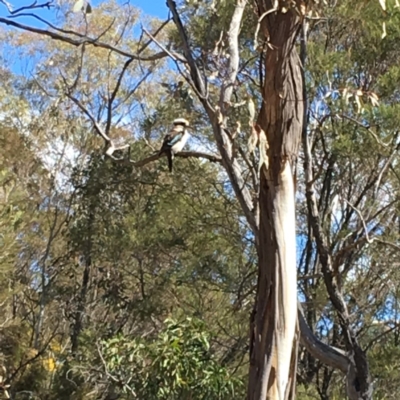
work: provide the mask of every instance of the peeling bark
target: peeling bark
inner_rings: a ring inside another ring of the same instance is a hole
[[[294,176],[292,170],[297,157],[303,126],[303,86],[299,59],[294,46],[300,22],[298,16],[293,9],[285,13],[278,11],[267,15],[262,21],[262,31],[269,34],[265,38],[270,44],[265,59],[265,78],[263,90],[263,105],[258,122],[266,134],[268,143],[268,165],[262,167],[260,179],[260,228],[259,251],[259,271],[256,303],[252,318],[250,374],[247,399],[256,400],[274,399],[279,400],[294,399],[295,389],[297,346],[296,326],[297,322],[297,290]],[[258,1],[260,17],[272,9],[273,5],[269,0]]]

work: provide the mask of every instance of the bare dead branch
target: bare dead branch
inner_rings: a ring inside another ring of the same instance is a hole
[[[74,46],[78,47],[84,44],[89,44],[93,46],[109,50],[128,58],[133,58],[134,60],[145,61],[153,61],[161,59],[166,57],[168,55],[164,52],[161,52],[145,57],[140,56],[136,54],[130,53],[107,43],[99,41],[95,38],[92,38],[84,35],[80,35],[76,32],[70,33],[81,37],[79,39],[75,39],[63,34],[42,29],[19,23],[3,17],[0,17],[0,23],[20,29],[31,32],[36,33],[43,36],[49,37],[55,40],[59,40]]]
[[[156,30],[153,34],[152,36],[155,38],[162,30],[171,20],[169,17],[168,19],[161,24]],[[153,41],[153,39],[149,39],[138,51],[138,55],[139,54],[145,50]]]
[[[186,81],[192,88],[198,97],[203,100],[207,98],[207,91],[205,95],[204,95],[198,91],[197,87],[196,86],[190,78],[188,78],[186,74],[182,71],[178,62],[179,60],[183,63],[187,64],[187,60],[182,56],[180,54],[174,53],[173,53],[164,46],[152,35],[144,28],[142,28],[143,32],[147,34],[150,38],[151,42],[152,41],[174,61],[177,68],[179,72],[184,78]]]
[[[5,0],[0,0],[0,4],[1,3],[6,6],[7,9],[10,14],[13,15],[20,13],[21,11],[28,10],[43,8],[48,8],[49,10],[52,5],[53,1],[48,1],[44,3],[39,3],[39,5],[37,1],[34,1],[31,5],[25,6],[19,8],[14,10],[12,9],[12,5]]]
[[[110,373],[105,360],[102,353],[101,345],[97,342],[96,345],[98,353],[98,354],[103,365],[104,370],[107,377],[111,378],[111,380],[112,380],[118,384],[123,386],[128,391],[132,394],[134,398],[138,398],[135,392],[132,387],[130,387],[127,383],[123,381],[118,377],[116,377]]]
[[[223,84],[220,96],[220,107],[223,114],[229,103],[231,98],[239,67],[239,46],[238,39],[244,10],[248,0],[237,0],[236,6],[232,17],[228,34],[228,51],[229,55],[228,70],[228,79]]]
[[[21,13],[17,15],[10,15],[9,18],[30,17],[35,19],[43,23],[52,29],[58,32],[69,35],[73,35],[82,38],[86,38],[87,36],[79,32],[60,28],[54,25],[45,19],[35,14],[31,13]],[[115,23],[116,19],[114,18],[111,22],[97,37],[93,38],[94,41],[98,41],[102,37],[110,30]],[[129,18],[125,23],[124,29],[121,31],[120,38],[121,38],[125,30],[125,26],[129,23]],[[140,49],[138,53],[139,54],[145,49]],[[116,45],[119,41],[119,38],[116,42]]]
[[[83,34],[82,33],[66,29],[63,29],[59,28],[43,18],[33,13],[19,13],[21,14],[9,16],[11,17],[8,18],[13,18],[28,17],[33,18],[43,23],[49,27],[50,28],[58,32],[69,35],[74,35],[81,38],[85,38],[87,36]],[[102,36],[102,34],[99,35]]]
[[[396,155],[399,148],[397,144],[395,148],[392,152],[382,169],[377,178],[374,189],[374,197],[376,196],[380,186],[383,177],[389,168],[393,160]],[[396,141],[398,136],[396,133],[394,141]]]
[[[400,246],[394,243],[386,241],[381,239],[375,238],[375,241],[382,244],[386,245],[393,248],[395,250],[399,252],[400,252]]]
[[[132,89],[128,92],[124,98],[123,97],[122,103],[126,102],[136,91],[140,86],[150,75],[153,71],[153,67],[151,67],[142,77]]]
[[[107,143],[111,144],[112,140],[111,139],[97,121],[87,108],[76,98],[70,94],[66,93],[67,97],[71,99],[92,122],[96,131]]]
[[[151,41],[152,41],[164,52],[172,59],[176,62],[176,61],[187,62],[184,58],[179,55],[180,54],[170,52],[166,47],[161,44],[158,40],[143,27],[142,28],[143,32],[145,32],[149,37]]]
[[[111,141],[105,153],[108,156],[115,161],[124,161],[126,160],[125,157],[116,157],[112,154],[117,151],[120,151],[131,148],[129,144],[127,144],[117,147],[115,147],[113,142]]]
[[[113,19],[109,25],[94,39],[97,41],[102,37],[111,29],[114,24],[116,20],[114,17]],[[123,34],[122,32],[121,35]]]
[[[238,145],[237,148],[241,157],[249,169],[251,175],[252,181],[253,186],[255,191],[258,192],[258,186],[259,186],[257,170],[251,162],[248,156],[245,152],[242,147]]]
[[[228,77],[222,86],[220,94],[220,103],[216,110],[216,114],[211,116],[214,120],[213,124],[215,137],[226,169],[231,182],[248,222],[255,234],[258,230],[258,220],[256,215],[252,197],[248,189],[245,184],[241,167],[234,155],[233,150],[232,136],[226,126],[227,122],[227,111],[230,105],[230,102],[239,67],[239,45],[238,41],[241,23],[247,0],[237,0],[236,6],[232,16],[228,33],[228,48],[229,58],[227,70],[228,70]]]
[[[78,84],[79,81],[82,73],[84,56],[86,48],[86,45],[82,45],[81,49],[79,62],[78,69],[75,79],[72,85],[70,86],[68,90],[71,92],[75,89]]]

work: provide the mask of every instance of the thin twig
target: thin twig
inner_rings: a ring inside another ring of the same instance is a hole
[[[44,3],[40,4],[37,4],[37,1],[34,1],[31,5],[25,6],[19,8],[14,10],[12,9],[12,5],[5,0],[0,0],[0,3],[4,4],[11,15],[12,16],[24,10],[31,9],[46,8],[50,9],[53,5],[52,6],[52,1],[48,1]]]
[[[257,43],[258,35],[261,25],[261,23],[266,16],[278,10],[277,7],[273,7],[273,8],[265,12],[259,17],[256,28],[254,36],[254,45],[253,43],[254,51],[257,47]]]
[[[91,121],[93,124],[97,133],[108,143],[112,142],[111,138],[109,137],[101,127],[97,121],[89,111],[80,101],[70,94],[66,93],[67,97],[71,99]]]
[[[141,28],[157,46],[167,55],[172,59],[175,61],[187,62],[184,58],[177,54],[176,53],[174,54],[171,52],[164,46],[149,32],[143,27]]]
[[[117,82],[111,95],[108,99],[107,110],[107,112],[106,133],[110,133],[109,132],[111,126],[112,118],[112,106],[120,87],[123,78],[126,71],[134,59],[133,58],[129,58],[124,64],[124,65],[121,71],[117,80]]]
[[[382,142],[377,135],[371,128],[369,125],[365,125],[361,122],[354,118],[346,115],[344,114],[340,114],[339,117],[347,120],[363,128],[369,132],[378,143],[384,147],[388,147],[390,144],[390,142],[386,143]]]
[[[347,199],[343,198],[341,199],[348,204],[358,215],[362,223],[365,234],[366,239],[367,243],[372,244],[373,241],[374,240],[369,238],[368,230],[364,219],[360,210],[351,204]]]

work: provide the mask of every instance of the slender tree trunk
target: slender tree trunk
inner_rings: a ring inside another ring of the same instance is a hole
[[[75,314],[71,337],[71,350],[73,354],[78,350],[79,341],[79,337],[82,331],[83,327],[84,318],[86,310],[87,295],[89,284],[91,265],[91,259],[90,254],[87,259],[85,256],[84,264],[84,268],[82,280],[82,285],[78,300],[77,310]]]
[[[41,289],[39,305],[39,309],[36,320],[36,324],[34,332],[34,348],[38,350],[40,346],[41,335],[42,327],[45,316],[45,308],[47,299],[48,285],[46,282],[47,273],[46,268],[46,264],[49,257],[51,248],[58,231],[57,226],[59,211],[56,207],[54,218],[50,230],[50,235],[46,246],[46,250],[44,255],[40,262],[41,268]]]
[[[263,91],[264,104],[257,122],[266,134],[268,145],[267,157],[268,162],[263,165],[260,175],[260,215],[259,270],[257,295],[255,307],[252,318],[250,375],[248,393],[248,400],[275,400],[294,399],[297,356],[297,281],[296,258],[295,205],[295,180],[293,174],[303,126],[303,90],[299,59],[294,45],[300,21],[295,10],[289,10],[283,13],[279,10],[266,15],[262,20],[261,29],[269,43],[265,59],[265,79]],[[266,0],[258,1],[260,17],[273,8],[274,4]]]
[[[74,316],[74,321],[71,334],[71,350],[73,354],[78,350],[79,344],[79,337],[82,332],[86,310],[87,299],[87,295],[89,288],[92,263],[92,241],[93,239],[92,234],[95,215],[95,204],[93,203],[89,205],[90,209],[88,219],[88,224],[87,237],[84,243],[84,247],[83,251],[84,257],[84,269],[82,279],[82,284],[78,299],[77,309]]]

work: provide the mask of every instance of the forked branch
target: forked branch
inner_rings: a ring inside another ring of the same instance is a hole
[[[35,1],[29,5],[25,6],[23,6],[17,9],[13,9],[12,5],[8,2],[5,0],[0,0],[0,3],[6,6],[7,10],[11,15],[15,15],[23,11],[28,10],[44,8],[48,8],[48,9],[53,6],[53,2],[52,0],[41,3],[38,3],[38,1]]]
[[[38,28],[17,22],[0,16],[0,23],[44,36],[70,44],[70,45],[78,47],[84,44],[90,44],[90,45],[112,51],[125,57],[140,61],[155,61],[166,57],[167,55],[164,51],[147,56],[140,56],[140,55],[128,52],[110,44],[100,41],[96,38],[94,38],[74,32],[72,33],[78,37],[74,38],[65,33],[62,33]],[[59,28],[58,31],[63,32]]]
[[[306,194],[309,216],[315,239],[325,284],[331,301],[336,311],[339,318],[339,323],[342,330],[347,352],[350,356],[350,369],[354,374],[351,386],[347,386],[349,399],[361,399],[366,400],[371,399],[371,387],[368,364],[365,352],[361,349],[356,335],[352,328],[347,307],[342,294],[335,279],[332,260],[328,243],[322,228],[315,192],[312,164],[311,152],[308,140],[306,128],[303,133],[304,161],[304,167],[306,178]]]

